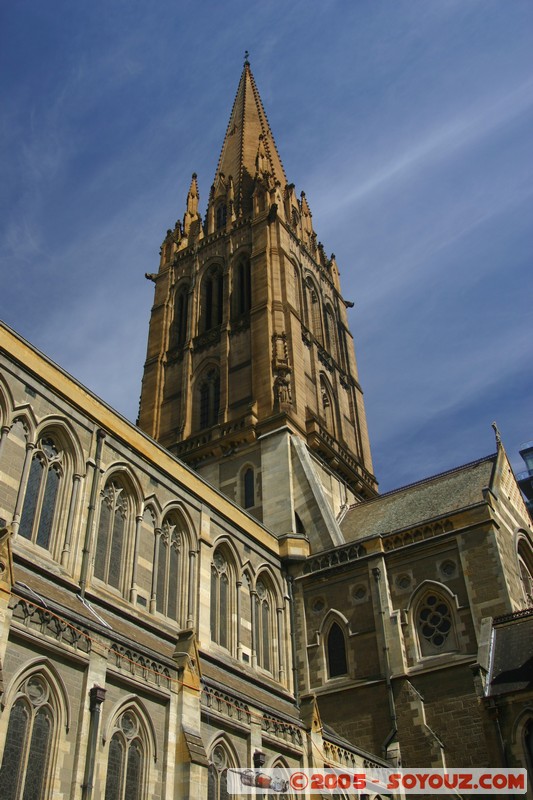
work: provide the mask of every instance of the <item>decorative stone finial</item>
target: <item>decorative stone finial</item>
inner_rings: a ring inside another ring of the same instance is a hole
[[[496,443],[499,447],[502,443],[501,435],[497,425],[496,422],[492,422],[491,427],[493,428],[495,435]]]
[[[249,54],[248,50],[245,50],[244,57],[244,66],[249,66]]]

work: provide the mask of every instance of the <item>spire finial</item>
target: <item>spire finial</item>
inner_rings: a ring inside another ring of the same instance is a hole
[[[245,50],[244,57],[244,66],[249,66],[249,51],[247,50]]]
[[[492,422],[491,427],[493,428],[495,435],[496,443],[499,447],[502,444],[501,435],[497,425],[496,422]]]

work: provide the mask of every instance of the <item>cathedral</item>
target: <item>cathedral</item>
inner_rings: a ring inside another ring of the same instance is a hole
[[[533,537],[530,519],[497,429],[494,454],[380,496],[373,470],[362,391],[336,260],[319,242],[307,197],[288,181],[248,60],[239,81],[205,213],[201,213],[196,173],[192,176],[183,215],[163,239],[158,273],[146,273],[154,292],[137,426],[129,422],[8,327],[0,327],[0,799],[5,800],[226,800],[229,770],[261,763],[266,767],[525,767],[533,779]]]

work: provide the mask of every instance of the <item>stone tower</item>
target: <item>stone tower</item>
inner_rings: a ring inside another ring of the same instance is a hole
[[[229,121],[204,219],[200,216],[197,177],[193,173],[184,216],[163,241],[159,273],[147,276],[155,282],[155,299],[151,317],[138,425],[209,480],[214,485],[278,533],[306,533],[318,548],[343,542],[337,520],[346,504],[376,495],[361,387],[358,380],[354,350],[334,254],[328,257],[314,230],[306,194],[298,195],[286,176],[249,64],[246,59]]]

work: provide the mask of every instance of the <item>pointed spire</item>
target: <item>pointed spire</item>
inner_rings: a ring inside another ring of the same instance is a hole
[[[257,162],[258,155],[262,172],[270,173],[284,188],[287,181],[271,130],[250,68],[248,52],[246,52],[244,65],[217,167],[214,183],[217,184],[217,179],[221,174],[233,178],[236,212],[251,212],[254,178],[259,169]]]

